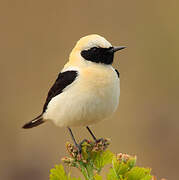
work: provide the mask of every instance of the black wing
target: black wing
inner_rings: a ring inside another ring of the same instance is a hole
[[[120,78],[120,74],[116,68],[115,70],[118,76],[118,78]]]
[[[66,71],[59,74],[58,77],[55,82],[51,88],[48,93],[48,95],[46,99],[46,101],[43,108],[43,112],[45,112],[47,108],[48,104],[52,98],[63,92],[63,89],[73,82],[76,78],[78,74],[77,71],[72,70],[70,71]]]

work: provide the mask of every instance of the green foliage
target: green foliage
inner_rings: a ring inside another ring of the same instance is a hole
[[[102,180],[102,176],[101,176],[98,174],[97,173],[94,177],[95,180]]]
[[[127,174],[128,180],[150,180],[152,179],[152,175],[151,177],[150,172],[151,170],[149,169],[137,167],[135,167],[131,169],[131,171]]]
[[[95,166],[98,170],[99,173],[103,167],[108,164],[110,164],[113,158],[114,154],[108,150],[106,151],[101,152],[97,152],[93,153],[96,155],[93,157],[93,161]]]
[[[51,169],[50,172],[50,180],[82,180],[79,178],[72,178],[71,179],[70,174],[66,174],[65,170],[64,169],[63,165],[59,164],[61,165],[56,165],[55,168]]]
[[[78,168],[83,175],[85,179],[86,180],[102,180],[103,178],[100,174],[100,173],[105,165],[110,164],[111,166],[106,174],[106,178],[104,179],[111,180],[152,180],[152,176],[150,173],[151,170],[147,168],[139,167],[135,166],[136,164],[136,156],[132,156],[125,154],[120,153],[116,155],[111,152],[105,149],[109,146],[109,140],[105,139],[101,139],[101,140],[96,143],[96,142],[89,141],[85,141],[82,145],[82,153],[79,153],[76,147],[69,143],[67,143],[67,150],[70,156],[71,157],[66,157],[61,160],[68,166]],[[61,165],[56,165],[55,168],[51,169],[50,172],[50,180],[82,180],[79,178],[72,178],[69,173],[67,174],[64,169],[65,168]]]
[[[116,180],[120,179],[121,180],[125,179],[127,180],[127,173],[129,173],[131,169],[135,166],[136,161],[136,157],[128,156],[130,155],[119,153],[121,154],[117,154],[119,155],[113,157],[112,163],[112,167],[109,171],[108,175],[107,176],[107,180]]]

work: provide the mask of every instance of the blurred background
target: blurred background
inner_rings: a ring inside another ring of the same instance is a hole
[[[110,137],[112,141],[110,148],[113,152],[120,152],[138,155],[138,165],[152,168],[152,173],[160,178],[164,177],[170,180],[176,180],[178,176],[179,146],[179,62],[179,53],[178,49],[179,43],[179,13],[178,9],[179,1],[175,0],[167,1],[158,0],[142,1],[103,0],[93,1],[80,0],[76,1],[42,0],[31,1],[19,0],[0,0],[0,73],[1,91],[0,112],[1,116],[0,133],[0,178],[6,180],[48,180],[49,170],[56,164],[60,163],[60,159],[66,155],[65,143],[71,139],[66,129],[56,127],[51,123],[47,123],[34,129],[26,130],[21,129],[22,125],[36,116],[41,112],[47,93],[59,72],[68,59],[68,55],[78,39],[83,36],[95,33],[102,35],[114,45],[124,45],[128,47],[115,55],[114,67],[121,71],[121,91],[120,104],[116,113],[109,119],[92,127],[97,137]],[[85,128],[73,128],[76,137],[79,141],[85,138],[90,138]],[[79,173],[73,169],[72,175],[77,177]]]

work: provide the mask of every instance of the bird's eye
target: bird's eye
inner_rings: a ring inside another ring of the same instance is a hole
[[[91,48],[92,51],[96,51],[97,49],[97,47],[95,47]]]

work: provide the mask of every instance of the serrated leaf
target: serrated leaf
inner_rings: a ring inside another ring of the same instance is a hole
[[[150,175],[150,171],[152,170],[145,168],[135,167],[131,169],[127,175],[128,179],[129,180],[151,180],[152,176]]]
[[[136,157],[130,157],[130,158],[127,163],[128,167],[131,169],[135,166],[136,162]]]
[[[51,169],[50,172],[50,180],[80,180],[80,178],[71,178],[69,173],[68,175],[67,175],[64,169],[63,165],[59,164],[61,165],[55,165],[55,168]]]
[[[107,175],[107,180],[118,180],[119,179],[117,175],[114,170],[114,169],[111,168],[109,171],[109,173]]]
[[[99,152],[95,154],[94,161],[95,166],[100,169],[104,167],[106,165],[111,163],[114,155],[112,152],[108,151],[103,151],[105,152]]]
[[[102,176],[101,176],[98,174],[97,173],[94,177],[95,180],[102,180]]]
[[[121,164],[120,162],[119,168],[117,174],[118,172],[118,176],[123,175],[125,175],[129,170],[130,169],[128,165],[122,162]]]
[[[50,180],[68,180],[69,179],[68,176],[67,176],[63,166],[61,165],[56,165],[55,168],[51,169],[50,172]]]
[[[119,162],[116,158],[117,157],[114,157],[112,162],[113,168],[113,169],[115,173],[118,178],[121,176],[122,176],[129,171],[129,166],[127,164],[123,162]]]
[[[143,180],[152,180],[152,176],[150,175],[145,175],[147,176],[142,179]]]

